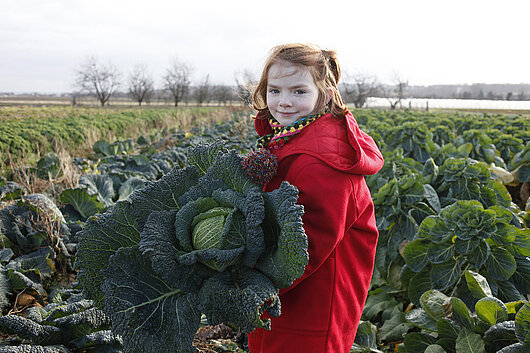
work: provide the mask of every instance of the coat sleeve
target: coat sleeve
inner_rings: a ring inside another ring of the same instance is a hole
[[[313,274],[332,253],[337,245],[343,238],[346,230],[355,221],[357,214],[353,184],[348,174],[335,170],[314,157],[306,156],[296,156],[290,169],[295,171],[287,174],[285,179],[299,189],[299,198],[298,203],[304,206],[303,222],[305,231],[308,237],[309,262],[302,277],[298,278],[289,288],[280,290],[280,295],[284,294],[294,288],[301,282]]]

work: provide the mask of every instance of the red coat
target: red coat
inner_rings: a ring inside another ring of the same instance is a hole
[[[299,204],[304,205],[303,224],[309,240],[309,262],[302,277],[295,281],[292,286],[280,291],[282,311],[280,317],[271,319],[272,331],[257,329],[249,335],[250,353],[343,353],[350,352],[365,302],[373,270],[378,233],[375,220],[373,203],[363,175],[375,174],[383,165],[383,158],[372,138],[360,130],[353,116],[349,113],[345,118],[337,119],[328,114],[310,124],[280,149],[271,151],[278,157],[278,172],[266,186],[265,191],[277,189],[283,179],[299,188]],[[256,131],[261,136],[272,132],[266,119],[255,119]]]

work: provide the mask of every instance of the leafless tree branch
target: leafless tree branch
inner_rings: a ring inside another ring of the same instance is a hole
[[[129,77],[129,95],[141,106],[142,102],[149,102],[153,96],[154,92],[154,81],[150,76],[145,65],[139,64],[134,66],[132,71]]]
[[[90,56],[81,66],[76,72],[76,84],[82,91],[86,91],[95,95],[103,107],[106,104],[118,88],[120,84],[121,74],[115,66],[110,63],[106,65],[100,64],[94,56]]]
[[[408,85],[408,81],[401,77],[399,74],[395,73],[393,79],[392,85],[388,86],[381,85],[381,91],[383,95],[388,101],[392,110],[396,109],[397,105],[401,103],[402,100],[405,96]]]
[[[174,99],[175,107],[177,107],[179,102],[181,102],[188,93],[191,82],[192,70],[191,66],[178,60],[176,57],[171,63],[169,68],[168,68],[164,77],[163,77],[165,89],[170,92]]]
[[[377,95],[379,88],[379,84],[375,76],[361,72],[353,74],[345,74],[341,88],[343,98],[345,99],[347,103],[353,103],[357,109],[364,106],[368,97]]]
[[[196,88],[194,94],[196,100],[198,105],[201,106],[205,101],[207,104],[210,98],[211,90],[211,86],[209,82],[209,75],[206,75],[199,83]]]

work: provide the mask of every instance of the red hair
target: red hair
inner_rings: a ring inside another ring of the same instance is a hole
[[[265,63],[261,78],[252,95],[253,100],[252,107],[260,112],[259,116],[262,118],[267,118],[271,116],[270,112],[267,106],[266,100],[269,70],[272,65],[284,61],[307,68],[311,74],[316,85],[319,91],[319,95],[315,108],[315,112],[319,112],[327,105],[334,117],[344,117],[349,111],[343,101],[338,89],[338,84],[341,74],[341,70],[337,58],[336,51],[322,50],[316,46],[308,44],[292,43],[273,47]],[[331,99],[328,95],[331,90]]]

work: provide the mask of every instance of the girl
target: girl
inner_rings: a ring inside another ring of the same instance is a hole
[[[350,352],[364,305],[372,274],[378,233],[375,220],[372,200],[363,175],[376,173],[383,166],[383,158],[372,138],[358,128],[356,121],[343,102],[337,87],[341,70],[334,51],[326,51],[307,44],[287,44],[273,48],[266,62],[260,81],[253,94],[253,107],[259,111],[255,120],[260,147],[269,148],[278,160],[278,171],[265,187],[266,191],[275,190],[284,179],[299,188],[299,203],[304,206],[304,227],[309,240],[309,262],[302,277],[295,281],[292,286],[280,291],[282,314],[277,318],[272,318],[272,331],[257,329],[248,336],[250,353],[313,353]]]

